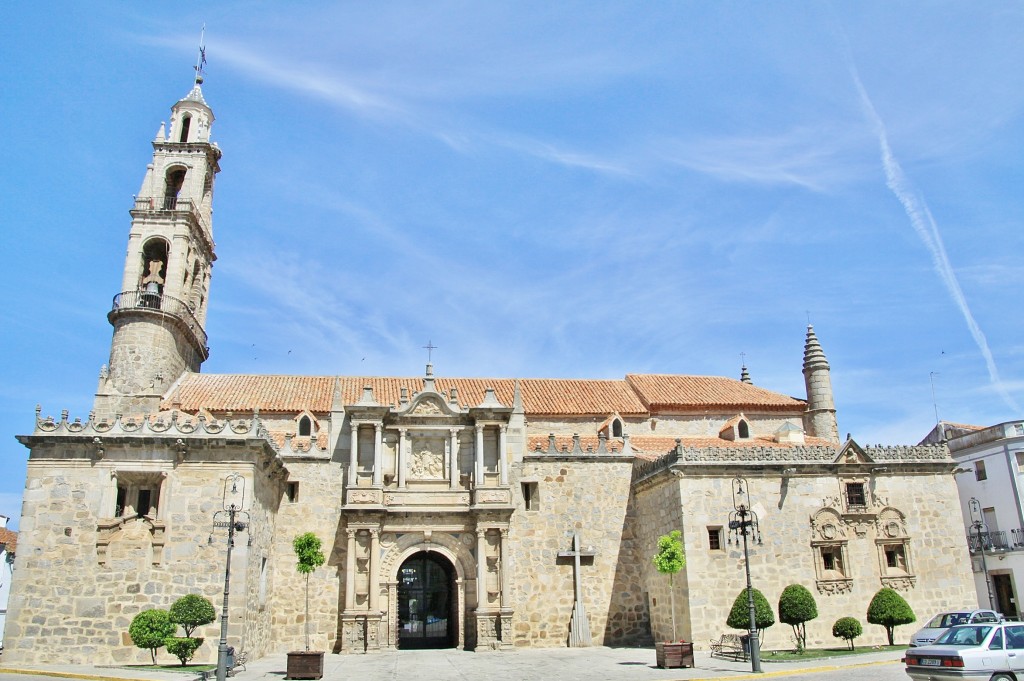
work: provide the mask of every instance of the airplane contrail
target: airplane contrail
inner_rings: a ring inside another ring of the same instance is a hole
[[[873,125],[879,141],[882,163],[886,178],[886,184],[902,205],[914,229],[931,254],[933,265],[965,320],[969,330],[985,361],[992,385],[1008,406],[1015,411],[1020,411],[1020,407],[1003,384],[985,336],[974,318],[948,258],[938,227],[924,199],[915,191],[892,152],[884,123],[879,115],[865,89],[856,68],[850,59],[849,67],[865,111]]]

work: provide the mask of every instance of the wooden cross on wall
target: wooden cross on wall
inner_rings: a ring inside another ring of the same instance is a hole
[[[591,547],[582,550],[578,531],[574,531],[572,550],[559,552],[557,556],[562,559],[573,558],[574,586],[574,604],[570,626],[569,647],[584,647],[592,645],[592,639],[584,603],[582,599],[581,568],[583,559],[587,559],[590,564],[597,552]]]

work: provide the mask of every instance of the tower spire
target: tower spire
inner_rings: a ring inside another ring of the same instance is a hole
[[[804,418],[805,430],[808,434],[835,442],[839,441],[838,428],[830,375],[830,366],[812,325],[808,323],[805,343],[803,369],[807,394],[807,408]]]

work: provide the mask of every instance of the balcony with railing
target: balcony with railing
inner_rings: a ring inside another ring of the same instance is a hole
[[[198,207],[195,201],[174,196],[166,196],[162,197],[134,197],[134,211],[144,211],[162,214],[181,214],[190,218],[209,235],[210,229]]]
[[[1024,550],[1024,529],[1012,529],[1008,540],[1007,531],[976,532],[976,531],[969,532],[967,536],[969,551],[976,554],[982,547],[986,552]]]
[[[188,304],[174,297],[144,290],[136,290],[122,292],[114,296],[112,308],[107,318],[112,322],[119,316],[131,313],[146,313],[163,314],[191,334],[198,348],[202,349],[204,356],[208,356],[207,335],[205,331]]]

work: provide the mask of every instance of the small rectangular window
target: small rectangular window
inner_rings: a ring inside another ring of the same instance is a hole
[[[987,475],[984,461],[980,460],[975,463],[975,470],[976,480],[982,481],[987,479]]]
[[[843,568],[842,553],[841,547],[833,546],[829,546],[820,548],[823,570],[827,573],[835,573],[841,576],[846,575]]]
[[[539,490],[537,482],[523,482],[521,486],[525,509],[528,511],[535,511],[539,510]]]
[[[893,569],[906,570],[906,562],[904,550],[902,545],[893,545],[885,547],[885,554],[887,567]]]
[[[294,503],[298,501],[299,491],[299,483],[296,481],[287,482],[286,490],[286,494],[289,502]]]
[[[864,483],[855,483],[851,482],[846,484],[846,494],[848,507],[853,508],[862,508],[866,506],[865,486]]]
[[[722,527],[708,527],[707,529],[709,545],[709,549],[713,551],[723,550],[722,549],[721,535]]]

